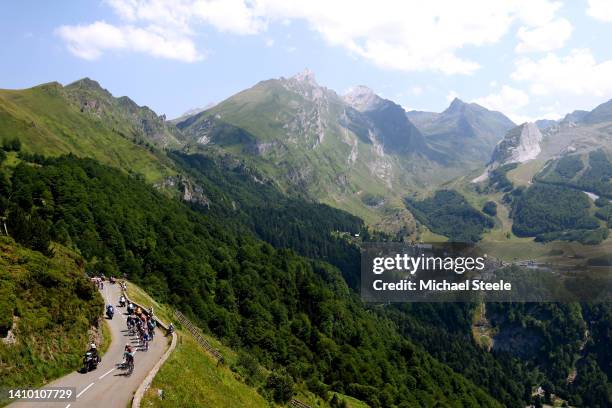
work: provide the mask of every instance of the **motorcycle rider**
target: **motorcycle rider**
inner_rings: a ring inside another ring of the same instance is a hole
[[[107,315],[111,320],[114,314],[114,310],[113,306],[109,304],[107,307],[106,312]]]
[[[119,299],[119,305],[120,307],[124,307],[126,302],[125,296],[121,295]]]
[[[85,354],[84,359],[83,357],[84,366],[83,370],[85,373],[90,371],[96,369],[98,365],[101,360],[98,354],[96,345],[92,342],[89,347],[88,351]]]
[[[89,352],[92,354],[92,358],[97,362],[99,362],[99,357],[96,345],[92,342],[88,351]]]

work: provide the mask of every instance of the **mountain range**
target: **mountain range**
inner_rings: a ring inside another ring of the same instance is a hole
[[[299,193],[353,212],[374,223],[385,219],[390,213],[394,217],[405,210],[399,199],[405,192],[427,188],[452,179],[467,170],[479,167],[485,163],[494,146],[514,124],[501,113],[490,111],[475,104],[467,104],[457,99],[442,113],[426,113],[427,120],[413,120],[414,114],[408,113],[398,104],[377,95],[366,86],[356,86],[343,96],[318,84],[312,72],[307,70],[292,77],[264,81],[225,100],[212,108],[175,122],[193,150],[214,149],[230,153],[250,162],[280,184],[284,190]]]
[[[0,90],[0,117],[3,125],[1,138],[19,134],[26,151],[49,155],[71,153],[83,156],[92,155],[101,161],[142,175],[161,186],[175,184],[176,167],[163,155],[163,150],[179,149],[216,155],[230,155],[257,170],[263,178],[277,185],[281,190],[347,210],[378,226],[393,225],[396,230],[414,230],[414,220],[401,201],[403,197],[414,192],[426,191],[495,162],[510,149],[525,149],[511,131],[517,126],[501,113],[455,98],[444,112],[405,111],[399,104],[379,96],[365,86],[355,86],[344,96],[318,84],[313,73],[306,70],[291,77],[265,80],[206,109],[198,109],[170,121],[145,106],[139,106],[127,97],[115,97],[93,80],[85,78],[65,86],[53,82],[23,90]],[[543,133],[542,140],[528,148],[540,149],[538,159],[547,160],[566,152],[598,146],[606,139],[599,126],[612,116],[611,101],[590,111],[575,111],[559,121],[536,123]]]
[[[609,265],[612,161],[610,152],[612,119],[609,102],[589,112],[575,112],[540,131],[534,124],[516,125],[502,114],[456,98],[443,113],[409,111],[359,85],[343,96],[318,84],[310,70],[291,77],[265,80],[213,106],[171,121],[126,97],[116,97],[87,77],[66,86],[50,83],[23,90],[0,90],[0,205],[11,235],[2,245],[12,248],[15,242],[46,255],[50,240],[75,250],[77,263],[90,273],[126,273],[160,299],[192,316],[204,329],[258,361],[277,378],[293,378],[311,393],[339,392],[366,402],[370,406],[524,406],[532,402],[533,386],[540,385],[576,406],[605,406],[609,370],[609,306],[584,304],[486,304],[364,305],[354,291],[359,282],[359,240],[407,239],[425,241],[466,237],[503,262],[560,259],[586,270],[593,265]],[[13,324],[12,308],[2,303],[2,328]],[[236,364],[240,373],[250,362],[241,353]],[[476,183],[471,181],[489,165],[490,176]],[[52,286],[57,278],[42,273],[41,283]],[[271,383],[260,379],[256,386],[266,388]]]

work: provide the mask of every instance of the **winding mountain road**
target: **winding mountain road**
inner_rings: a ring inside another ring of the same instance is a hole
[[[120,285],[111,285],[106,282],[104,288],[101,292],[105,300],[106,305],[111,304],[115,305],[115,315],[112,320],[108,320],[112,337],[112,341],[109,347],[97,369],[85,374],[78,372],[71,373],[46,385],[42,388],[59,387],[76,387],[76,401],[52,402],[21,402],[13,403],[8,407],[21,408],[39,408],[43,407],[58,408],[91,408],[126,407],[132,399],[134,393],[150,371],[163,355],[168,346],[168,341],[160,330],[156,328],[156,333],[152,342],[150,342],[148,351],[143,351],[137,348],[139,340],[134,336],[128,336],[126,326],[126,319],[125,308],[118,307],[118,300],[121,294]],[[135,367],[131,376],[126,376],[124,371],[118,365],[123,359],[124,348],[127,343],[131,343],[138,349],[135,358]]]

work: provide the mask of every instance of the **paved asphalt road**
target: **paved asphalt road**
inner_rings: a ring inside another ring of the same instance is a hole
[[[138,338],[127,335],[125,309],[117,306],[120,295],[120,285],[111,285],[106,282],[102,292],[106,305],[111,304],[115,305],[115,314],[113,320],[108,320],[112,337],[112,342],[97,369],[85,374],[78,372],[71,373],[43,387],[76,387],[77,401],[52,402],[24,402],[14,403],[8,407],[18,408],[47,408],[93,408],[126,407],[131,400],[134,393],[149,372],[164,353],[168,345],[168,341],[160,330],[156,328],[156,334],[147,351],[138,350],[135,357],[135,369],[131,376],[126,376],[124,371],[118,365],[123,359],[123,354],[126,343],[132,343],[136,348],[138,344]],[[84,349],[88,345],[83,345]]]

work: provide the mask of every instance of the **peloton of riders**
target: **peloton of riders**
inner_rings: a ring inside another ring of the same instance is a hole
[[[128,335],[138,335],[139,343],[141,349],[148,350],[148,343],[153,339],[157,323],[153,316],[153,306],[145,311],[139,306],[129,301],[123,293],[119,298],[118,307],[126,307]],[[135,347],[129,343],[125,346],[122,364],[124,368],[128,369],[130,375],[134,367],[135,353]],[[103,275],[90,278],[92,282],[97,289],[103,289],[106,277]],[[117,280],[113,277],[108,280],[112,284],[119,283],[123,292],[127,291],[127,283],[125,280],[121,281]],[[114,313],[114,309],[112,305],[108,305],[106,309],[107,316],[111,319]],[[174,327],[170,322],[168,334],[174,333]],[[93,345],[88,352],[95,353],[97,358],[97,351]]]
[[[126,320],[129,335],[138,335],[140,348],[146,351],[148,348],[149,343],[153,338],[156,326],[156,322],[152,314],[152,307],[146,312],[140,307],[130,302],[127,305],[127,312],[128,316]]]

